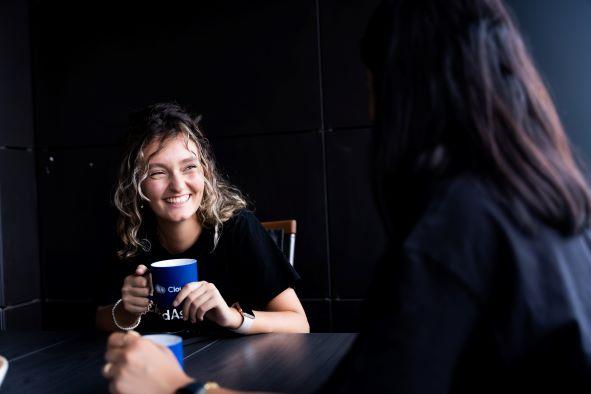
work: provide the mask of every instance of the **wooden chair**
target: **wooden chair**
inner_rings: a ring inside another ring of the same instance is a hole
[[[292,267],[294,263],[295,245],[297,224],[296,220],[290,220],[273,221],[261,222],[262,226],[269,232],[269,234],[283,252]]]

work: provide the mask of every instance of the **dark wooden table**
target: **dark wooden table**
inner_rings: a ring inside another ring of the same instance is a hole
[[[214,380],[225,386],[236,389],[270,391],[292,393],[307,393],[315,391],[332,372],[355,338],[355,334],[340,334],[316,333],[312,334],[268,334],[222,339],[202,337],[187,339],[183,342],[186,373],[201,380]],[[0,333],[0,353],[10,361],[9,369],[0,393],[103,393],[107,391],[107,383],[100,375],[106,343],[106,336],[84,333],[70,333],[33,332],[27,333]]]

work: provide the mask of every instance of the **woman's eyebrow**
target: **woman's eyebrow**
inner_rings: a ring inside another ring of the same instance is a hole
[[[157,167],[166,167],[166,165],[161,163],[149,163],[148,166],[148,168]]]
[[[179,163],[184,164],[190,162],[196,161],[198,160],[197,157],[188,157],[186,158],[181,160]],[[157,167],[167,167],[167,165],[162,163],[149,163],[148,168]]]

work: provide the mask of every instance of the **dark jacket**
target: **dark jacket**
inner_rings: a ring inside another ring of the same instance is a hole
[[[473,176],[464,175],[447,182],[434,190],[401,246],[394,248],[380,264],[365,313],[362,333],[323,390],[329,392],[456,393],[546,392],[591,393],[591,255],[589,230],[573,236],[565,236],[541,222],[536,222],[532,232],[522,229],[495,196],[494,187]]]

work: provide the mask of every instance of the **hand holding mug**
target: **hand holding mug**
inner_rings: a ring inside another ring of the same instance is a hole
[[[139,315],[145,311],[149,304],[150,287],[149,280],[145,275],[147,271],[147,267],[144,265],[138,265],[134,274],[127,276],[124,280],[123,286],[121,290],[123,308],[128,312],[137,315]]]
[[[234,329],[240,326],[242,322],[242,317],[238,311],[228,306],[216,286],[212,283],[204,281],[192,282],[185,285],[178,294],[172,306],[176,307],[184,302],[183,309],[183,316],[184,320],[191,320],[194,324],[197,320],[201,321],[206,317],[210,320],[223,327]]]
[[[192,381],[183,371],[172,352],[166,347],[140,337],[137,333],[131,331],[127,333],[114,333],[109,337],[107,351],[105,355],[106,364],[103,368],[103,376],[110,380],[109,390],[113,393],[170,393]]]

